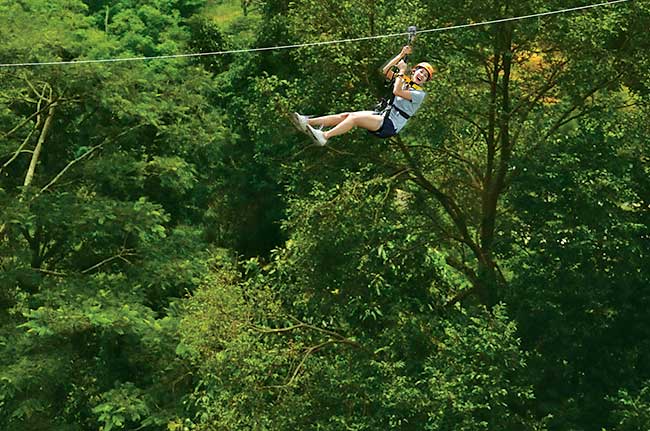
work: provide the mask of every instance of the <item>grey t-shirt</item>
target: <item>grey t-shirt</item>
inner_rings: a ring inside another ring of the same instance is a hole
[[[397,96],[394,97],[393,105],[410,116],[413,116],[420,107],[425,97],[426,93],[420,90],[410,89],[411,101]],[[396,109],[392,109],[390,113],[389,118],[395,127],[396,132],[398,132],[403,128],[407,121],[407,119],[399,113]]]

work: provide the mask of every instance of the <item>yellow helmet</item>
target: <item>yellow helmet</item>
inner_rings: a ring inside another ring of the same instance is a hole
[[[414,71],[419,68],[422,68],[426,70],[429,76],[429,81],[433,76],[435,72],[435,68],[429,63],[425,62],[421,62],[416,65],[413,69]]]

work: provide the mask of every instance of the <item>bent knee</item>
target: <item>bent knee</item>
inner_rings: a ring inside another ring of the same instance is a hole
[[[363,119],[363,114],[360,112],[350,112],[352,113],[347,113],[347,118],[355,124],[357,124],[362,117]]]

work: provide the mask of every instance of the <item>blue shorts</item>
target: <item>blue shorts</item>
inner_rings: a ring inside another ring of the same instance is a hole
[[[393,136],[397,134],[395,127],[392,121],[386,116],[383,121],[381,126],[378,130],[374,131],[370,131],[368,132],[379,138],[388,138]]]

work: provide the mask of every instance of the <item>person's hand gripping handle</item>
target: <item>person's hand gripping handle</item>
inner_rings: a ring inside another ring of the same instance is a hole
[[[407,69],[407,63],[408,55],[412,53],[412,49],[411,46],[407,45],[402,48],[402,49],[400,53],[401,60],[396,65],[399,70],[400,74],[405,74]]]

